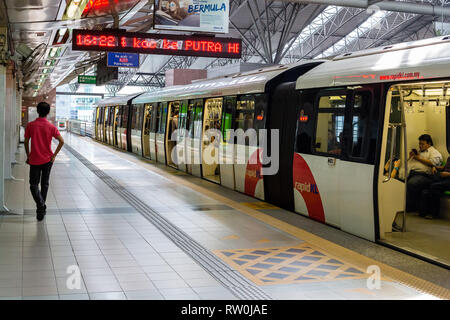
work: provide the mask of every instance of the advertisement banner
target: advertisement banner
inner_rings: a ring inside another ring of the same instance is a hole
[[[229,15],[229,0],[155,0],[155,23],[154,28],[158,29],[187,31],[217,33],[228,33]]]

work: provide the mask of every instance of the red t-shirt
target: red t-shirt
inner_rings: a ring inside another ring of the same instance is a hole
[[[29,156],[29,165],[41,165],[50,162],[53,155],[51,148],[51,142],[53,137],[57,138],[60,134],[59,130],[45,118],[38,117],[36,120],[29,123],[28,124],[25,131],[25,138],[31,138],[31,150]]]

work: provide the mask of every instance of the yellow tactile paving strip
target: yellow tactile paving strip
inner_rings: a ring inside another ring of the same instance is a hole
[[[261,201],[257,201],[259,202],[242,202],[241,204],[253,209],[260,210],[275,209],[279,209],[278,207],[268,203]]]
[[[220,250],[212,251],[228,264],[247,278],[258,285],[270,285],[329,281],[355,279],[365,279],[369,277],[367,273],[330,255],[307,243],[303,243],[297,246],[260,248],[248,249]]]
[[[180,177],[171,174],[163,168],[159,168],[153,165],[154,162],[148,161],[143,162],[142,160],[134,155],[124,152],[117,152],[118,150],[101,143],[99,145],[110,152],[114,152],[132,162],[143,165],[148,169],[179,184],[201,193],[252,217],[269,225],[296,237],[327,252],[333,252],[334,255],[340,257],[340,260],[350,262],[361,270],[367,270],[368,266],[376,265],[380,268],[382,277],[391,279],[404,285],[415,289],[424,293],[433,295],[439,298],[450,300],[450,290],[437,285],[385,264],[333,243],[327,240],[294,226],[265,214],[255,209],[250,208],[242,204],[186,180]],[[92,141],[90,138],[84,138]]]

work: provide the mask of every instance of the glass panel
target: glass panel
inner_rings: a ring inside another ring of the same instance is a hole
[[[165,102],[160,104],[162,105],[162,113],[161,115],[159,129],[159,133],[165,133],[167,116],[167,103]]]
[[[233,110],[235,110],[237,97],[225,97],[224,100],[223,112],[222,117],[222,131],[223,141],[228,142],[229,142],[230,136],[232,134],[228,131],[232,129],[232,120]]]
[[[354,105],[352,109],[352,130],[351,153],[351,157],[362,157],[363,153],[363,143],[365,135],[368,125],[370,109],[370,102],[371,96],[368,92],[366,93],[359,93],[354,96]]]
[[[335,96],[321,96],[319,100],[319,112],[317,118],[316,135],[314,148],[316,152],[327,153],[331,155],[341,155],[341,145],[343,136],[344,124],[344,111],[346,100],[346,96]]]
[[[194,135],[194,103],[192,102],[190,102],[188,107],[187,122],[186,129],[188,132],[188,136],[192,138]]]
[[[129,108],[125,106],[123,108],[122,124],[122,128],[127,128],[128,122]]]
[[[346,97],[345,95],[341,96],[335,95],[337,96],[324,96],[320,97],[319,103],[319,107],[320,109],[327,108],[333,108],[344,109],[345,107],[346,101]]]
[[[156,113],[155,128],[154,132],[159,132],[160,123],[161,115],[162,104],[160,103],[158,103],[156,109]]]
[[[236,130],[241,129],[245,131],[250,128],[253,128],[254,114],[255,105],[254,96],[242,96],[237,103],[235,120],[235,124],[234,126]]]
[[[202,126],[203,106],[203,101],[201,100],[196,100],[195,105],[194,125],[194,137],[200,139],[201,137]]]

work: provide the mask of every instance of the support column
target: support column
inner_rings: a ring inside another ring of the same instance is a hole
[[[4,127],[5,125],[4,136],[4,172],[4,179],[12,179],[11,166],[11,145],[12,125],[11,121],[12,107],[11,103],[12,101],[12,91],[14,86],[12,72],[10,63],[6,69],[5,85],[6,87],[4,98],[5,102]]]
[[[9,212],[5,205],[5,190],[4,185],[5,187],[4,181],[5,177],[4,173],[5,153],[5,107],[6,85],[6,68],[2,65],[0,65],[0,212]]]

